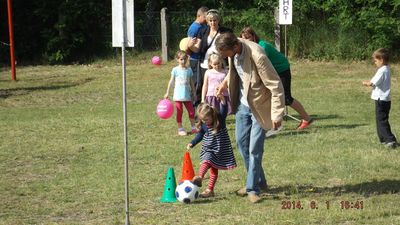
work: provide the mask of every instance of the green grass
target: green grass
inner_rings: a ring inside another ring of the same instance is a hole
[[[130,195],[130,222],[134,224],[400,224],[400,150],[389,150],[378,144],[375,127],[373,102],[370,98],[370,89],[361,85],[362,80],[371,78],[375,70],[372,64],[363,62],[349,63],[292,61],[292,93],[316,120],[310,128],[302,132],[294,131],[298,123],[290,119],[284,123],[284,129],[279,136],[266,140],[263,164],[271,189],[260,204],[250,204],[247,199],[236,196],[233,192],[244,185],[245,173],[241,158],[234,144],[234,151],[239,167],[231,171],[221,171],[216,187],[216,197],[208,200],[198,200],[195,204],[165,203],[158,202],[163,193],[166,173],[169,166],[174,167],[177,179],[181,174],[182,159],[187,142],[193,137],[178,137],[174,119],[160,120],[155,114],[155,107],[164,94],[173,62],[157,67],[150,64],[150,60],[145,57],[137,57],[128,59],[127,65]],[[17,67],[18,82],[11,82],[9,71],[2,68],[0,74],[0,224],[123,224],[125,219],[124,206],[124,155],[122,109],[122,88],[120,59],[115,59],[86,65]],[[400,110],[399,72],[400,64],[392,65],[393,74],[392,83],[393,91],[391,117],[392,130],[396,133],[400,132],[399,114]],[[363,201],[363,209],[341,209],[340,201]],[[300,201],[304,209],[282,209],[283,201]],[[199,146],[190,153],[196,172],[199,164]],[[228,118],[229,135],[234,143],[234,116]],[[311,201],[316,202],[318,209],[310,209]],[[188,120],[185,112],[184,123],[188,128]]]

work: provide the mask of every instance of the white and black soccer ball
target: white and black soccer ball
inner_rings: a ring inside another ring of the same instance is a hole
[[[198,186],[193,184],[192,182],[188,180],[184,180],[183,182],[179,183],[177,187],[176,188],[175,193],[176,197],[179,201],[187,204],[191,203],[197,199],[199,195],[199,190]]]

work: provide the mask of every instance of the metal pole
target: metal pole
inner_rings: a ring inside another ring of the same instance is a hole
[[[11,0],[7,0],[8,18],[9,35],[10,47],[10,60],[11,68],[12,80],[16,81],[16,75],[15,60],[14,41],[13,27],[12,16],[12,7]]]
[[[125,48],[127,40],[126,13],[126,0],[122,0],[123,18],[123,41],[121,50],[122,52],[122,72],[123,94],[123,106],[124,128],[124,139],[125,147],[124,151],[125,177],[125,214],[126,218],[125,221],[125,225],[129,225],[130,224],[129,217],[129,191],[128,168],[128,140],[127,117],[127,111],[126,88],[126,69]]]

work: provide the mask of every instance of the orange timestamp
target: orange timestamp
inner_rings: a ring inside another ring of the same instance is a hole
[[[329,210],[331,207],[331,201],[325,201],[321,202],[314,200],[303,202],[299,200],[285,200],[281,201],[281,209],[287,210],[294,209],[292,210],[299,209],[310,209],[312,210],[325,209]],[[362,200],[351,201],[349,200],[341,200],[339,205],[340,209],[346,210],[349,209],[353,209],[360,210],[364,209],[364,201]],[[332,205],[336,206],[339,204],[334,204]]]

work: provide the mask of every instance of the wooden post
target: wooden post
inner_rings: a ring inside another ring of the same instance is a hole
[[[168,60],[168,20],[167,9],[165,6],[161,11],[161,32],[162,54],[162,58],[163,62],[167,62]]]
[[[279,9],[280,8],[276,7],[274,12],[275,22],[274,30],[275,42],[275,48],[280,52],[281,41],[280,36],[281,31],[279,23]]]

